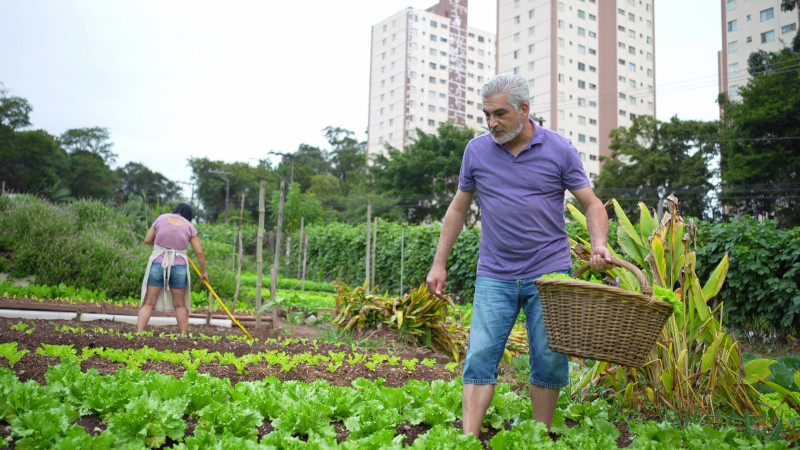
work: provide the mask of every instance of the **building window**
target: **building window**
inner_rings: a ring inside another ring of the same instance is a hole
[[[582,134],[579,134],[578,137],[578,141],[581,143],[585,143],[586,141],[586,135]]]
[[[635,72],[636,71],[636,67],[635,63],[631,62],[630,62],[628,66],[629,71]]]
[[[738,72],[738,63],[733,63],[728,65],[728,74],[734,74]]]
[[[767,8],[769,9],[762,10],[760,13],[760,20],[763,22],[774,18],[774,8]]]
[[[518,15],[513,18],[513,23],[516,25],[520,24],[520,16]]]
[[[528,50],[529,54],[533,54],[534,52],[534,44],[530,44],[528,47]]]
[[[520,50],[514,50],[513,53],[513,59],[519,59]]]
[[[435,126],[435,120],[431,119],[428,119],[428,126],[432,126],[431,127]]]
[[[598,69],[594,66],[589,66],[589,71],[592,72],[596,72],[597,70]]]
[[[579,96],[578,101],[578,106],[582,107],[586,106],[586,99],[584,98],[580,98]]]
[[[746,38],[746,42],[749,43],[753,42],[752,41],[752,37],[750,36],[749,36]]]
[[[592,154],[591,156],[590,154],[590,160],[597,160],[597,155]]]
[[[629,13],[628,16],[629,21],[631,21],[635,22],[635,18],[636,18],[634,13]]]
[[[629,54],[635,55],[636,54],[636,50],[635,47],[631,46],[629,46],[628,50]]]
[[[728,52],[730,53],[734,53],[738,51],[738,41],[733,41],[728,44]]]
[[[774,41],[775,37],[774,30],[770,30],[770,31],[763,33],[761,33],[761,43],[765,43],[769,42]]]
[[[532,26],[528,28],[528,32],[529,36],[533,36],[535,33],[535,28],[536,27]]]
[[[585,19],[585,12],[582,10],[578,10],[577,12],[578,18],[583,19]]]
[[[737,8],[737,0],[727,0],[727,2],[726,6],[728,11],[729,11],[733,10]]]
[[[530,9],[528,15],[529,19],[533,19],[535,15],[534,13],[534,9]]]
[[[738,24],[736,19],[732,20],[727,22],[727,31],[729,32],[736,31],[738,28]]]
[[[581,62],[579,62],[578,65],[578,70],[583,71],[585,71],[585,64]]]
[[[796,23],[792,23],[792,24],[784,26],[781,28],[782,33],[788,33],[796,30],[797,26]]]
[[[581,80],[578,80],[577,85],[578,83],[578,88],[583,89],[587,88],[586,87],[585,81]]]
[[[520,38],[520,33],[518,32],[514,34],[513,37],[514,42],[519,42]]]
[[[579,36],[585,36],[586,34],[585,29],[581,27],[578,27],[577,32]]]
[[[578,45],[578,53],[581,54],[585,54],[586,52],[586,47],[582,45]]]

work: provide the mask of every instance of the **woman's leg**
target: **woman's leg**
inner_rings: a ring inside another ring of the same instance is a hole
[[[182,335],[188,335],[188,311],[185,304],[185,294],[186,288],[170,288],[174,308],[179,329]]]
[[[163,287],[159,286],[147,285],[147,287],[144,301],[140,307],[138,312],[137,323],[137,332],[143,332],[151,316],[152,311],[157,301],[159,295]]]

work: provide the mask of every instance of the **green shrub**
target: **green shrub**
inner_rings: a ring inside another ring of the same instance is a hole
[[[697,258],[698,274],[701,278],[707,277],[712,266],[709,262],[718,260],[727,252],[730,258],[730,267],[726,283],[718,296],[724,303],[724,322],[735,326],[753,329],[763,328],[767,331],[777,331],[797,335],[800,331],[800,228],[789,230],[777,229],[775,221],[767,220],[762,223],[746,215],[739,220],[721,224],[703,223],[699,226]]]

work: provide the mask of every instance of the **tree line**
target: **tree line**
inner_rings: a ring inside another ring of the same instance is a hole
[[[631,213],[640,200],[653,205],[673,193],[681,199],[683,215],[716,222],[744,215],[775,220],[781,228],[800,226],[800,50],[797,44],[775,53],[755,52],[749,58],[750,82],[739,90],[740,100],[734,101],[723,93],[717,100],[722,112],[720,121],[683,121],[675,117],[663,122],[648,116],[636,117],[631,126],[612,130],[611,156],[604,159],[593,186],[602,200],[616,199]],[[193,173],[192,201],[201,220],[212,222],[239,217],[242,208],[244,222],[257,222],[259,183],[266,179],[271,206],[267,212],[267,228],[275,226],[281,181],[285,186],[284,229],[295,232],[301,225],[340,222],[352,224],[364,222],[369,204],[373,215],[391,221],[418,223],[441,221],[457,186],[461,159],[465,146],[477,131],[447,122],[431,135],[417,129],[415,138],[404,148],[387,147],[386,155],[366,155],[366,143],[358,140],[352,131],[331,126],[321,130],[328,143],[327,149],[302,144],[293,152],[281,153],[277,165],[265,158],[255,164],[190,157],[187,162]],[[57,138],[43,130],[29,130],[31,107],[25,99],[10,95],[0,84],[0,177],[7,191],[34,193],[57,202],[93,197],[122,207],[133,200],[146,205],[170,205],[182,200],[182,186],[136,161],[116,169],[110,169],[116,158],[108,128],[95,127],[68,130]],[[467,220],[474,225],[481,212],[475,210]]]

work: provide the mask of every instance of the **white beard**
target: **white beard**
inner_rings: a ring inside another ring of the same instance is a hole
[[[498,144],[504,144],[516,138],[520,133],[522,129],[523,125],[523,119],[521,118],[517,125],[511,130],[505,133],[503,138],[499,138],[495,137],[494,133],[491,133],[493,140]]]

